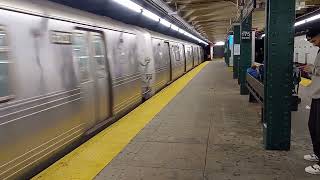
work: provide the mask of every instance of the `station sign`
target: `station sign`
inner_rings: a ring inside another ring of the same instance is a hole
[[[246,19],[252,12],[256,7],[256,0],[243,0],[243,5],[242,16],[242,20]]]
[[[251,40],[251,35],[252,37],[251,33],[253,32],[249,31],[242,31],[241,34],[241,39],[244,40]]]

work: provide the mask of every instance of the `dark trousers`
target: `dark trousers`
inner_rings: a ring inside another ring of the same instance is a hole
[[[320,99],[312,99],[311,108],[309,118],[308,127],[309,125],[309,130],[311,137],[314,152],[317,157],[320,158]]]

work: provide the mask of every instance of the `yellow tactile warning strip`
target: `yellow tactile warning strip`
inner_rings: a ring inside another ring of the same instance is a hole
[[[229,66],[228,69],[228,71],[233,72],[233,66]]]
[[[51,166],[33,178],[34,180],[51,179],[73,179],[82,180],[93,179],[119,152],[142,130],[148,122],[149,122],[190,82],[209,62],[205,62],[200,65],[185,75],[180,78],[135,109],[115,123],[98,134],[55,163]]]
[[[301,85],[306,87],[310,85],[312,81],[308,79],[304,78],[301,78],[300,86]]]

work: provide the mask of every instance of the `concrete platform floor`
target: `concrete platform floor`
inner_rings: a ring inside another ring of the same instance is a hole
[[[248,103],[248,96],[240,96],[237,81],[232,79],[232,73],[228,72],[223,61],[216,61],[209,64],[149,123],[112,162],[96,176],[97,180],[199,180],[303,180],[319,180],[320,176],[309,175],[304,172],[304,167],[311,164],[303,160],[303,155],[310,152],[311,147],[307,129],[307,113],[304,108],[305,104],[301,105],[303,113],[294,113],[293,124],[293,130],[292,151],[287,152],[267,151],[263,149],[260,119],[260,105]]]

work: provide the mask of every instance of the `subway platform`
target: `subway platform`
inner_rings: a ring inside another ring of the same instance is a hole
[[[263,146],[260,108],[259,104],[248,103],[248,96],[239,96],[239,86],[225,66],[223,61],[213,61],[202,65],[172,84],[157,95],[155,101],[160,101],[160,104],[148,104],[148,101],[126,116],[39,174],[33,179],[81,179],[114,180],[206,180],[317,180],[319,176],[306,175],[304,168],[312,163],[307,162],[303,160],[303,155],[311,152],[311,145],[307,129],[307,122],[308,110],[304,108],[309,102],[304,100],[298,111],[293,113],[292,128],[292,142],[291,151],[286,152],[280,151],[266,151]],[[137,113],[138,109],[142,111],[153,111],[155,112],[137,115],[140,118],[130,118],[130,114]],[[190,78],[182,83],[185,77]],[[156,108],[162,107],[157,113]]]

